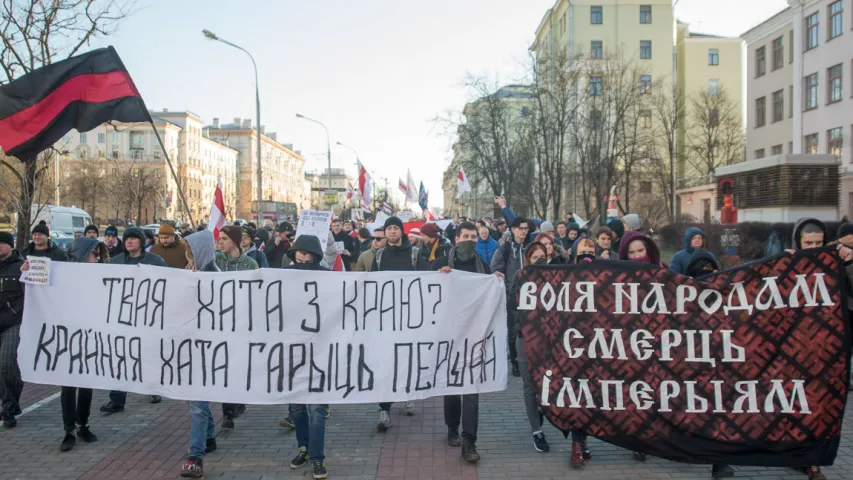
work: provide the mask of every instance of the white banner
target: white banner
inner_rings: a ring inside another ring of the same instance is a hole
[[[507,382],[505,288],[498,277],[468,273],[406,272],[345,273],[266,269],[242,272],[206,273],[157,267],[64,263],[52,263],[51,286],[28,286],[17,359],[24,379],[29,382],[160,395],[176,399],[255,404],[316,403],[370,403],[504,390]]]

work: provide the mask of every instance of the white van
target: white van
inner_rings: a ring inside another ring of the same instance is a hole
[[[59,232],[72,237],[76,231],[82,234],[87,225],[92,225],[92,220],[89,214],[84,210],[74,207],[70,207],[46,205],[33,205],[31,210],[33,217],[32,226],[37,225],[41,220],[45,221],[52,232]]]

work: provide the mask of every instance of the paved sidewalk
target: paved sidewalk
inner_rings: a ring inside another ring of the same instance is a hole
[[[332,479],[348,480],[433,479],[437,480],[500,479],[578,479],[591,480],[710,479],[710,467],[685,465],[651,458],[645,463],[634,462],[627,451],[590,439],[594,457],[583,470],[572,470],[568,464],[569,442],[550,426],[545,430],[552,447],[550,454],[535,453],[525,419],[519,379],[511,378],[508,391],[481,396],[478,448],[483,459],[476,467],[461,462],[459,448],[446,447],[441,398],[416,403],[417,416],[404,417],[401,403],[392,409],[393,427],[385,434],[376,433],[377,406],[371,405],[332,406],[332,416],[327,422],[326,464]],[[63,435],[59,401],[56,387],[26,385],[24,393],[24,411],[15,430],[0,430],[0,479],[177,479],[188,445],[189,414],[185,402],[165,400],[160,405],[150,405],[146,396],[130,395],[125,412],[106,416],[96,410],[107,398],[106,392],[96,392],[90,424],[100,441],[89,445],[81,442],[70,452],[62,453],[57,450]],[[220,431],[221,407],[217,403],[213,407],[217,422],[218,450],[205,458],[206,479],[311,479],[309,469],[291,470],[288,463],[296,451],[295,435],[278,426],[278,421],[285,413],[285,406],[249,406],[245,415],[237,420],[235,431]],[[848,414],[841,449],[835,465],[823,469],[830,480],[853,479],[853,421]],[[804,480],[807,476],[789,469],[736,467],[738,480]]]

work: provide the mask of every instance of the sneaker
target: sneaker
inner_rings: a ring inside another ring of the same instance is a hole
[[[591,451],[588,447],[586,441],[587,443],[587,436],[584,436],[582,441],[583,445],[583,456],[584,460],[588,460],[592,459],[592,455]]]
[[[544,453],[549,451],[550,447],[543,433],[539,432],[533,435],[533,439],[534,447],[536,451]]]
[[[306,447],[300,447],[298,453],[291,462],[290,465],[291,468],[296,469],[300,468],[306,465],[310,461],[310,456],[308,455]]]
[[[246,411],[246,405],[244,404],[240,404],[236,406],[234,418],[238,418],[243,415]]]
[[[100,411],[104,413],[110,413],[108,414],[123,412],[124,410],[124,406],[110,401],[100,407]]]
[[[224,429],[231,429],[235,428],[234,418],[230,417],[224,417],[221,424],[221,428]]]
[[[289,416],[288,416],[283,419],[279,421],[280,428],[281,427],[286,428],[290,430],[294,430],[295,428],[295,424],[291,417]]]
[[[632,456],[634,460],[641,462],[645,462],[646,460],[646,454],[637,452],[632,452]]]
[[[326,418],[330,418],[331,416],[331,411],[329,406],[326,406],[325,409]]]
[[[410,416],[414,416],[415,414],[415,406],[413,401],[407,401],[405,404],[405,415]]]
[[[150,403],[153,404],[158,404],[162,402],[162,397],[158,395],[151,395],[150,398]]]
[[[447,438],[447,442],[449,446],[456,447],[461,445],[461,440],[457,428],[448,428]]]
[[[734,476],[735,474],[734,470],[728,465],[714,464],[712,467],[712,475],[711,475],[713,479],[725,478],[729,478]]]
[[[584,446],[582,441],[575,441],[572,442],[570,458],[570,465],[574,468],[579,468],[585,465],[584,454]]]
[[[211,453],[215,451],[217,448],[216,438],[212,438],[208,438],[206,441],[205,454]]]
[[[822,473],[819,466],[809,466],[806,472],[808,476],[808,480],[826,480],[826,477]]]
[[[517,363],[513,363],[512,366],[511,373],[513,377],[520,377],[520,371]]]
[[[480,456],[476,449],[475,443],[467,439],[463,439],[461,453],[462,459],[470,463],[475,463],[480,460]]]
[[[69,451],[75,446],[76,442],[76,437],[70,433],[66,433],[65,437],[59,447],[59,450],[63,452]]]
[[[180,476],[183,477],[195,478],[199,478],[203,476],[203,465],[202,458],[198,457],[190,456],[187,461],[183,466]]]
[[[87,443],[92,443],[98,440],[97,436],[92,432],[88,426],[77,426],[77,436],[82,440]]]
[[[377,424],[377,431],[386,431],[392,424],[392,422],[388,411],[380,410],[379,416],[379,420]]]
[[[312,462],[313,479],[325,479],[329,476],[326,468],[322,462]]]
[[[14,428],[17,426],[17,422],[16,417],[12,415],[6,414],[3,419],[3,427],[9,429]]]

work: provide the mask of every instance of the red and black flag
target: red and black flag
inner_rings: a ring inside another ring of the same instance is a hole
[[[134,122],[150,122],[151,118],[138,91],[115,50],[111,47],[96,50],[43,67],[19,78],[0,88],[0,148],[8,155],[24,160],[35,158],[39,152],[48,149],[72,129],[83,132],[88,131],[107,121]]]

